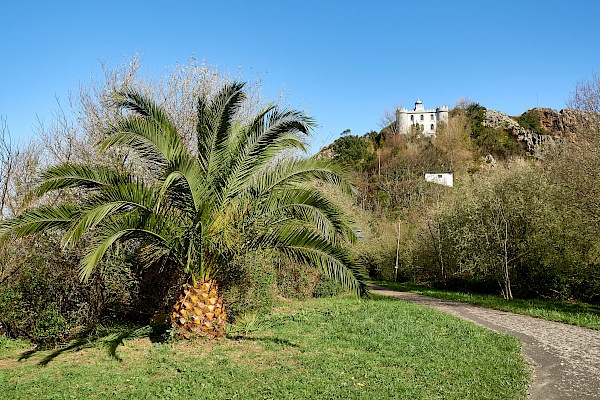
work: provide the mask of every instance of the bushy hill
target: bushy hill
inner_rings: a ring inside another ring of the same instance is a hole
[[[600,195],[600,182],[593,178],[600,167],[598,115],[568,109],[559,111],[543,108],[535,108],[515,117],[474,104],[452,110],[447,125],[440,125],[435,136],[424,136],[415,131],[404,134],[392,134],[393,126],[361,136],[344,135],[320,152],[321,156],[346,165],[358,189],[355,212],[365,231],[365,238],[355,252],[374,277],[400,278],[454,288],[501,293],[505,296],[573,298],[598,303],[600,299],[600,278],[598,264],[600,253],[600,210],[596,200]],[[455,186],[450,188],[424,181],[424,172],[453,171]]]

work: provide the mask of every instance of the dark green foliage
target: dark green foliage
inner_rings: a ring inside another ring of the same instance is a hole
[[[2,287],[0,295],[0,332],[12,338],[25,338],[37,344],[48,345],[55,345],[66,341],[69,337],[69,326],[56,302],[45,302],[45,296],[38,295],[48,289],[43,279],[28,276],[15,287]]]
[[[340,295],[346,292],[346,291],[339,283],[332,279],[326,276],[320,276],[317,282],[313,292],[313,297],[318,298],[332,297]]]
[[[381,132],[373,131],[373,130],[368,132],[363,135],[364,138],[369,139],[373,143],[376,148],[381,148],[385,142],[386,136],[385,130],[379,131]]]
[[[334,160],[335,160],[343,165],[349,166],[357,170],[362,170],[369,166],[375,158],[375,154],[370,151],[368,139],[362,138],[356,135],[344,135],[332,143],[333,155]]]
[[[484,156],[490,154],[497,158],[503,159],[507,159],[512,156],[524,154],[524,148],[513,136],[508,134],[504,129],[493,129],[485,127],[483,124],[486,108],[478,104],[473,104],[466,109],[466,114],[470,124],[472,138],[479,150],[480,155]]]
[[[318,296],[317,288],[321,280],[329,280],[327,277],[315,270],[310,270],[304,265],[299,263],[287,262],[280,260],[275,265],[275,272],[277,293],[283,297],[288,298],[302,300]],[[324,288],[326,292],[327,283]]]
[[[341,294],[344,290],[338,283],[305,264],[292,262],[281,258],[272,252],[264,251],[254,251],[254,252],[238,257],[222,273],[223,295],[228,311],[228,318],[233,321],[244,314],[263,314],[269,312],[276,300],[277,296],[293,299],[305,299],[313,297],[326,297]]]
[[[480,154],[485,155],[490,154],[497,158],[506,159],[516,155],[521,155],[524,153],[524,149],[523,145],[519,144],[516,139],[505,131],[500,129],[496,129],[484,128],[480,135],[473,138],[474,142],[479,148]]]
[[[6,266],[10,266],[0,284],[0,333],[13,338],[24,338],[42,347],[52,347],[70,340],[87,327],[107,318],[113,320],[131,316],[133,309],[145,310],[150,304],[147,297],[141,295],[140,290],[141,286],[132,271],[125,252],[104,262],[102,266],[104,274],[96,274],[86,283],[81,282],[77,275],[79,257],[76,252],[66,253],[62,251],[56,235],[48,234],[38,234],[28,239],[4,246],[2,256]]]
[[[529,110],[519,116],[515,117],[520,126],[524,128],[532,131],[536,133],[544,135],[549,133],[543,129],[540,124],[540,117],[539,113],[535,110]]]
[[[389,280],[393,279],[393,268],[395,260],[395,249],[379,245],[381,246],[373,246],[368,248],[364,248],[359,257],[360,262],[368,272],[371,279],[378,280]]]
[[[266,312],[273,306],[276,294],[275,265],[276,258],[271,254],[265,251],[255,251],[248,254],[239,256],[228,265],[222,272],[223,296],[228,312],[228,318],[232,321],[241,315],[249,313]]]
[[[478,137],[482,135],[485,128],[483,125],[483,122],[485,118],[485,111],[488,109],[476,103],[469,106],[466,110],[466,114],[470,122],[472,135],[475,137]]]

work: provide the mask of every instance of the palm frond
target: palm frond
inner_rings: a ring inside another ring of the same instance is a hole
[[[270,197],[261,205],[262,209],[259,215],[264,224],[270,226],[276,225],[285,220],[293,220],[304,226],[309,226],[334,245],[338,246],[348,242],[353,243],[357,240],[354,222],[334,204],[312,187],[271,193]]]
[[[263,195],[277,189],[286,190],[293,189],[305,183],[317,182],[321,182],[329,184],[337,188],[346,194],[352,193],[354,189],[343,177],[343,174],[335,166],[317,159],[312,158],[310,159],[302,159],[284,160],[279,162],[274,166],[263,170],[255,178],[251,185],[252,189]]]
[[[164,110],[156,103],[139,92],[131,88],[125,90],[115,92],[113,98],[117,107],[127,109],[131,111],[136,115],[140,116],[153,121],[161,128],[162,132],[174,142],[178,141],[179,134],[172,120]]]
[[[243,187],[247,185],[250,179],[255,173],[269,165],[283,150],[292,149],[306,151],[305,141],[302,135],[309,135],[311,127],[314,126],[314,121],[300,112],[287,110],[280,110],[272,105],[264,109],[254,119],[238,136],[231,151],[231,166],[225,190],[224,198],[231,198],[237,196]]]
[[[115,242],[125,242],[131,240],[136,240],[142,243],[150,242],[156,246],[161,245],[167,252],[171,251],[173,243],[166,238],[163,234],[168,232],[164,225],[167,221],[163,220],[159,222],[160,216],[154,215],[150,218],[140,218],[140,215],[135,213],[130,213],[114,217],[102,224],[94,236],[91,243],[88,247],[88,252],[85,254],[80,263],[80,278],[84,281],[88,279],[97,265]]]
[[[154,121],[142,118],[136,115],[131,115],[122,118],[108,133],[108,137],[100,143],[100,152],[115,146],[125,146],[130,148],[136,152],[142,159],[159,167],[163,167],[185,151],[179,137],[170,134]]]
[[[165,177],[162,181],[160,190],[161,196],[161,200],[167,194],[184,209],[189,210],[195,214],[203,207],[205,202],[209,200],[207,193],[212,187],[206,182],[205,175],[197,159],[190,157],[181,157],[164,170]],[[184,204],[190,199],[192,200],[192,204]]]
[[[333,246],[330,242],[314,232],[307,229],[290,224],[282,224],[268,234],[257,237],[254,244],[261,246],[267,245],[286,255],[292,260],[306,263],[320,267],[328,276],[349,290],[361,295],[367,294],[367,290],[363,273],[360,267],[356,264],[348,251],[341,247]]]
[[[207,171],[214,171],[218,166],[215,161],[215,151],[219,150],[226,146],[228,138],[228,133],[234,121],[234,117],[247,97],[243,90],[245,83],[233,82],[226,84],[211,98],[204,96],[199,97],[197,110],[198,120],[196,129],[197,133],[198,152],[203,168]]]
[[[58,206],[48,206],[29,210],[17,217],[0,222],[0,238],[3,240],[10,235],[17,237],[23,237],[30,234],[41,232],[47,229],[63,229],[68,228],[72,221],[78,217],[79,212],[77,207],[70,205],[62,205]]]
[[[125,172],[109,167],[101,165],[85,164],[61,164],[49,168],[40,174],[40,182],[34,190],[34,195],[39,197],[53,190],[71,188],[92,189],[109,186],[131,181],[130,175]]]
[[[112,218],[116,215],[127,212],[145,213],[149,214],[153,211],[157,198],[156,192],[139,182],[126,185],[116,185],[105,189],[96,196],[90,198],[82,208],[79,219],[74,222],[71,228],[64,236],[62,241],[63,245],[73,247],[84,234],[103,222],[108,218]]]

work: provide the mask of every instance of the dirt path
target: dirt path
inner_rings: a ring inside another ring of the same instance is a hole
[[[436,299],[416,294],[395,291],[382,287],[373,287],[370,291],[379,295],[395,297],[428,306],[470,321],[501,333],[512,335],[522,340],[524,354],[533,367],[533,381],[528,391],[529,398],[542,400],[561,399],[600,399],[600,331],[552,322],[532,317],[445,300]]]

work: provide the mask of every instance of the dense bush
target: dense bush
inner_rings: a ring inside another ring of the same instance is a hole
[[[513,156],[524,154],[524,147],[517,142],[516,138],[502,129],[493,129],[485,127],[483,124],[486,108],[478,104],[472,104],[464,111],[468,119],[471,131],[471,135],[473,142],[477,147],[480,155],[483,156],[490,154],[497,158],[505,160]],[[461,109],[457,113],[463,112]]]
[[[356,169],[364,170],[375,159],[375,155],[370,151],[369,144],[369,140],[355,135],[346,134],[334,141],[331,147],[333,151],[333,159],[342,164],[343,165],[349,165]]]
[[[337,295],[344,292],[343,288],[336,282],[321,273],[313,267],[283,259],[266,251],[256,251],[249,254],[237,257],[227,268],[223,275],[223,295],[230,321],[246,314],[266,312],[272,308],[278,298],[303,299],[314,297],[325,297]]]
[[[419,257],[414,260],[415,267],[413,279],[423,280],[458,289],[488,292],[500,292],[506,296],[555,298],[597,301],[598,276],[590,273],[593,261],[590,257],[596,241],[590,237],[581,224],[586,218],[575,208],[559,200],[556,188],[543,173],[531,164],[520,162],[511,164],[508,169],[502,169],[475,177],[452,195],[442,201],[422,228]]]
[[[57,236],[52,234],[40,234],[28,239],[6,245],[2,250],[2,261],[5,268],[0,286],[0,332],[12,338],[25,338],[41,346],[53,346],[70,340],[87,327],[107,318],[114,320],[138,313],[148,302],[139,295],[140,284],[134,277],[124,251],[121,257],[114,257],[103,264],[103,273],[95,274],[89,282],[83,284],[78,277],[78,252],[63,253]]]
[[[227,266],[227,270],[223,272],[223,295],[228,314],[229,320],[235,320],[235,318],[246,313],[250,313],[264,311],[272,307],[276,296],[276,284],[274,275],[275,269],[275,257],[271,254],[256,251],[246,255],[237,257],[231,264]]]
[[[539,113],[535,110],[529,110],[515,118],[521,127],[532,131],[539,134],[549,134],[542,127],[540,124],[540,117]]]

